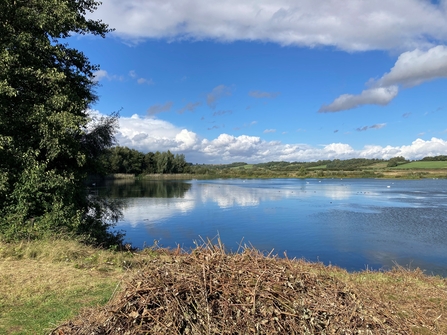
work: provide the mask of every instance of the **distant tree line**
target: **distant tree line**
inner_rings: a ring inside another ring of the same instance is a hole
[[[111,174],[119,173],[130,174],[169,174],[188,173],[190,170],[190,164],[186,162],[184,154],[172,154],[169,150],[166,152],[149,152],[145,154],[137,150],[126,147],[118,146],[109,149],[107,151],[102,158],[102,164],[104,172]]]
[[[445,155],[440,155],[436,156],[433,157],[431,156],[424,157],[422,160],[423,161],[447,161],[447,156]]]
[[[274,161],[249,165],[244,162],[235,162],[227,164],[195,164],[187,163],[183,154],[174,154],[169,151],[165,152],[149,152],[145,154],[137,150],[121,146],[109,148],[101,160],[104,173],[113,174],[117,173],[132,174],[178,174],[182,173],[201,174],[213,174],[225,171],[229,172],[235,169],[239,171],[246,170],[244,174],[251,174],[266,170],[278,172],[291,172],[296,171],[305,176],[307,169],[320,168],[327,170],[338,171],[350,171],[361,170],[366,167],[379,163],[387,163],[387,167],[393,167],[410,162],[402,156],[394,157],[388,160],[380,159],[357,158],[342,160],[338,159],[330,160],[320,160],[313,162],[298,162]],[[433,157],[429,156],[423,158],[422,161],[447,161],[447,155],[441,155]],[[244,169],[247,165],[250,169]]]
[[[367,166],[369,166],[376,163],[383,162],[383,160],[379,159],[354,158],[356,159],[341,160],[337,159],[336,159],[326,164],[326,168],[332,170],[343,170],[352,171]]]
[[[325,169],[330,170],[347,170],[347,171],[360,169],[360,168],[384,161],[385,160],[379,159],[354,158],[356,159],[339,160],[341,159],[329,160],[319,160],[315,162],[287,162],[283,161],[279,162],[272,162],[256,164],[257,167],[268,169],[274,171],[301,171],[304,169],[309,169],[317,167],[325,166]]]
[[[330,160],[318,160],[320,161],[312,162],[291,162],[281,161],[277,162],[271,161],[272,162],[262,163],[256,164],[256,167],[262,168],[274,171],[299,171],[303,169],[311,168],[319,166],[325,165],[331,162]]]

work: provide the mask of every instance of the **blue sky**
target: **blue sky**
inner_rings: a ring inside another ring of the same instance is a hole
[[[405,0],[398,1],[328,0],[262,0],[241,2],[234,0],[211,1],[207,0],[142,0],[126,1],[108,0],[91,16],[103,20],[116,30],[104,39],[85,36],[73,36],[69,41],[70,45],[84,51],[91,61],[102,67],[95,75],[99,100],[92,107],[92,113],[107,114],[120,109],[120,127],[117,134],[118,143],[144,152],[170,150],[174,153],[184,153],[188,161],[195,163],[223,163],[237,161],[252,163],[271,161],[307,161],[361,157],[386,159],[401,155],[409,159],[418,159],[428,155],[447,154],[447,1]]]

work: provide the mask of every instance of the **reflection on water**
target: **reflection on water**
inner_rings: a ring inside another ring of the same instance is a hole
[[[119,180],[106,181],[105,186],[101,191],[114,198],[181,198],[191,187],[191,185],[180,181],[169,181],[165,182],[147,181],[142,182],[134,179],[117,179]]]
[[[127,199],[123,220],[117,227],[126,231],[128,240],[136,246],[152,245],[154,240],[167,247],[174,247],[179,243],[185,250],[194,247],[194,241],[200,238],[213,237],[218,234],[228,248],[237,250],[242,239],[259,249],[269,252],[273,249],[281,256],[286,251],[288,256],[338,265],[351,270],[390,268],[397,263],[401,265],[424,268],[427,272],[447,276],[447,218],[446,214],[447,180],[392,181],[380,180],[313,180],[280,179],[270,180],[231,180],[179,181],[139,181],[112,183],[105,188],[115,197]]]

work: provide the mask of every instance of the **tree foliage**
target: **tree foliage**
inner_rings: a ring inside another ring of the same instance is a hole
[[[355,158],[353,159],[349,159],[345,160],[335,159],[328,163],[327,162],[326,168],[330,170],[344,170],[351,171],[360,169],[363,167],[369,166],[376,163],[380,162],[383,160],[375,159],[359,158]]]
[[[108,173],[119,173],[134,174],[138,175],[143,173],[148,174],[153,174],[157,173],[162,174],[176,174],[189,172],[189,164],[187,163],[183,154],[172,154],[169,150],[166,152],[150,152],[146,154],[126,147],[116,146],[108,150],[103,158],[103,162],[105,169]]]
[[[103,199],[96,199],[88,195],[84,182],[87,173],[97,172],[98,167],[95,161],[105,149],[113,144],[117,116],[95,119],[88,115],[88,108],[95,100],[93,74],[97,69],[81,51],[69,47],[63,40],[73,34],[90,34],[104,37],[110,30],[106,24],[86,18],[86,13],[94,11],[100,3],[90,0],[1,0],[0,5],[0,158],[0,233],[4,236],[37,236],[49,231],[65,231],[77,234],[87,234],[101,242],[114,237],[108,231],[109,224],[107,219],[115,219],[118,212]]]
[[[398,156],[390,159],[387,165],[387,167],[395,167],[397,166],[409,162],[402,156]]]
[[[445,155],[439,155],[437,156],[428,156],[424,157],[421,161],[447,161],[447,156]]]

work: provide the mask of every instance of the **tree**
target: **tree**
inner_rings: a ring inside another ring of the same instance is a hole
[[[144,173],[148,173],[149,174],[154,173],[156,172],[156,168],[155,155],[153,152],[148,152],[144,157]]]
[[[184,154],[176,154],[173,161],[173,173],[185,173],[187,165]]]
[[[90,34],[104,37],[110,30],[107,24],[86,18],[86,13],[94,11],[100,3],[92,0],[1,0],[0,5],[0,158],[0,233],[5,237],[39,236],[49,231],[66,231],[71,233],[88,235],[100,242],[110,242],[116,237],[107,230],[118,215],[116,209],[104,200],[89,196],[84,181],[88,173],[95,173],[99,169],[95,161],[105,149],[113,144],[117,115],[107,118],[95,118],[88,114],[88,108],[95,100],[93,73],[100,68],[90,63],[87,57],[80,51],[70,47],[62,42],[72,34]]]
[[[395,167],[401,164],[408,162],[403,156],[397,156],[390,159],[387,165],[387,167]]]

